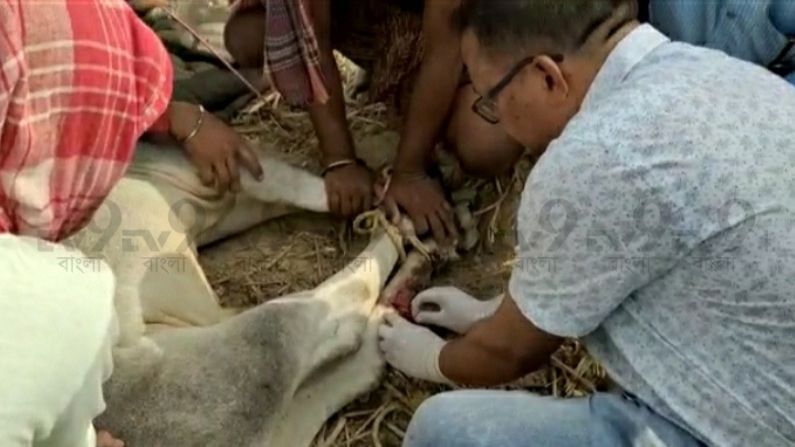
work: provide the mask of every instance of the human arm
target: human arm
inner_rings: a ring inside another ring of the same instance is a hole
[[[483,385],[516,378],[537,367],[544,356],[564,338],[582,338],[598,329],[633,293],[669,270],[678,260],[686,243],[681,238],[675,221],[664,211],[671,208],[664,202],[670,192],[658,187],[653,178],[658,172],[629,183],[622,173],[627,171],[626,159],[599,149],[599,145],[579,140],[562,141],[550,147],[527,181],[519,210],[517,223],[518,251],[505,300],[493,318],[477,324],[462,340],[449,343],[440,353],[440,371],[452,380]],[[488,358],[478,351],[503,353],[504,361],[494,358],[486,374],[466,371],[467,365],[479,365]],[[660,221],[655,223],[642,212],[652,212],[659,211]],[[642,268],[634,267],[637,260],[642,260]]]
[[[428,176],[427,172],[430,156],[455,98],[463,66],[460,50],[460,36],[453,26],[451,18],[461,0],[435,0],[425,2],[423,17],[423,34],[425,41],[425,52],[411,99],[394,166],[392,181],[386,195],[388,206],[393,209],[395,204],[404,209],[412,220],[419,234],[431,230],[437,240],[456,237],[457,233],[451,209],[439,182]]]
[[[507,296],[494,316],[475,325],[464,337],[438,347],[438,337],[427,329],[423,332],[404,325],[401,331],[388,331],[381,345],[388,361],[399,369],[411,366],[409,374],[420,373],[419,378],[438,377],[468,385],[491,385],[515,379],[539,366],[565,337],[583,337],[597,329],[632,293],[671,268],[691,242],[682,239],[675,221],[660,221],[658,225],[631,220],[653,205],[660,208],[661,219],[666,219],[665,191],[655,186],[653,178],[641,178],[630,184],[621,174],[627,171],[624,159],[613,159],[612,154],[584,141],[574,141],[569,148],[552,147],[536,167],[526,185],[518,217],[519,249]],[[433,369],[414,367],[416,358],[428,358],[430,354],[437,354],[435,361],[424,361],[424,365],[436,365],[437,375],[426,374]],[[643,261],[642,269],[627,267],[626,262]],[[420,340],[412,343],[391,341],[400,339]]]
[[[504,384],[519,378],[543,365],[563,340],[541,331],[525,318],[510,297],[506,296],[496,313],[492,316],[479,322],[463,337],[447,342],[427,328],[410,323],[396,314],[388,315],[379,332],[381,350],[389,363],[412,377],[439,383],[456,383],[461,385],[488,386]]]
[[[357,159],[347,120],[343,88],[340,73],[334,57],[331,39],[331,9],[333,0],[310,0],[310,6],[312,13],[314,28],[318,42],[321,67],[326,84],[329,97],[325,103],[314,103],[309,105],[309,114],[319,141],[323,165],[327,166],[340,161]],[[329,208],[332,213],[345,217],[352,217],[370,208],[372,201],[372,179],[368,169],[357,163],[352,163],[330,170],[324,177],[328,193]]]
[[[219,119],[195,105],[183,102],[172,101],[163,115],[152,127],[148,133],[152,137],[168,137],[181,144],[197,169],[201,181],[206,185],[214,185],[221,193],[230,190],[237,192],[241,190],[238,164],[242,164],[255,178],[261,179],[263,172],[255,152],[245,140],[231,127]]]
[[[439,362],[441,374],[458,384],[473,386],[493,386],[508,383],[534,371],[544,365],[561,344],[563,339],[547,333],[537,327],[524,316],[512,298],[507,294],[496,313],[491,317],[476,323],[466,335],[446,344],[440,354]]]

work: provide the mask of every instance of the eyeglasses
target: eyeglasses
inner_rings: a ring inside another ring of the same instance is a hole
[[[489,123],[494,125],[500,123],[500,118],[497,109],[496,98],[502,92],[525,67],[534,61],[539,55],[534,55],[525,58],[516,63],[500,81],[484,95],[480,96],[472,105],[472,111]],[[563,61],[564,57],[561,53],[548,56],[554,61],[559,63]]]

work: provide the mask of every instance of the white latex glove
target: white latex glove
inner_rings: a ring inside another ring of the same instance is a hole
[[[412,303],[412,314],[416,322],[425,325],[432,325],[448,329],[460,334],[465,334],[479,321],[492,316],[498,309],[501,304],[504,294],[487,301],[477,299],[454,287],[435,287],[427,290],[417,295]]]
[[[390,312],[385,315],[384,321],[379,329],[379,345],[385,359],[390,365],[412,377],[423,380],[448,384],[452,383],[441,372],[439,365],[439,356],[446,342],[427,328],[413,324],[404,319],[395,312]]]

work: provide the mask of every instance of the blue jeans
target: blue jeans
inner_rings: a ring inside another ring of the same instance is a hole
[[[703,447],[704,445],[690,434],[633,399],[616,394],[605,393],[577,399],[562,399],[542,397],[523,392],[481,391],[456,391],[435,396],[421,405],[411,422],[403,446],[408,447],[661,447]]]

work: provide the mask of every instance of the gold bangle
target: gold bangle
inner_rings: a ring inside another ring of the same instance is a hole
[[[321,173],[321,177],[325,177],[327,173],[335,169],[342,167],[362,163],[357,159],[343,159],[329,164],[323,169]]]
[[[182,139],[181,143],[184,144],[195,137],[199,132],[203,124],[204,116],[206,112],[205,108],[201,105],[199,105],[199,116],[193,128],[189,134],[183,139]]]

